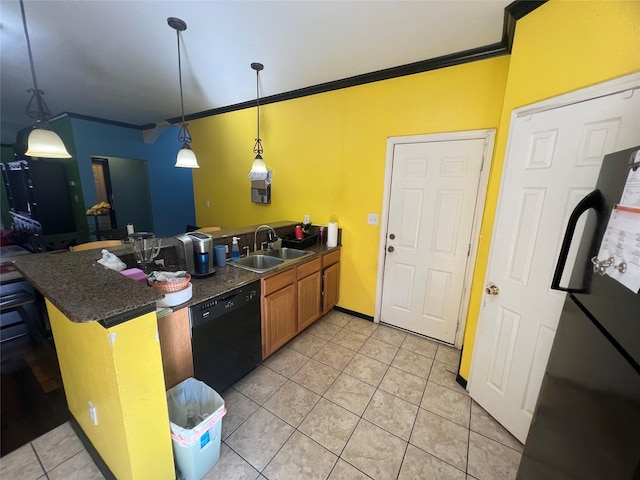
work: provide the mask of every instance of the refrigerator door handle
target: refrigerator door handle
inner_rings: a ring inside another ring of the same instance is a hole
[[[561,287],[560,283],[564,270],[578,220],[586,212],[591,209],[598,211],[602,209],[604,205],[604,199],[600,191],[596,189],[583,198],[578,204],[570,215],[562,243],[551,286],[551,289],[568,292],[568,291],[579,292],[582,290],[573,289],[566,287]]]

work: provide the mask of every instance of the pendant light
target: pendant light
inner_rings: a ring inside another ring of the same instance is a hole
[[[192,139],[188,129],[188,125],[185,121],[181,68],[180,41],[180,32],[186,30],[187,25],[183,20],[173,17],[168,17],[167,22],[170,27],[176,30],[177,37],[178,53],[179,84],[180,88],[181,110],[182,120],[178,134],[178,141],[183,144],[177,155],[175,167],[194,168],[200,168],[194,152],[191,149],[190,144]]]
[[[24,155],[35,157],[54,158],[71,158],[62,140],[50,127],[48,122],[51,117],[51,114],[43,98],[44,92],[38,88],[27,25],[23,0],[20,0],[20,5],[31,71],[33,83],[33,87],[27,90],[32,96],[27,105],[26,110],[27,116],[36,119],[36,124],[28,136],[27,145],[27,150]]]
[[[268,172],[266,165],[262,157],[263,149],[260,137],[260,107],[259,84],[259,72],[265,67],[260,63],[251,63],[251,68],[256,71],[257,116],[257,136],[253,150],[256,155],[250,172],[248,176],[252,179],[265,179]]]

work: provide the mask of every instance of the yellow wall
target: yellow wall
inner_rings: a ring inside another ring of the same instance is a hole
[[[190,121],[193,145],[201,167],[193,172],[197,223],[201,226],[219,225],[225,228],[283,220],[301,220],[308,213],[313,223],[322,225],[335,220],[343,230],[343,250],[341,258],[341,276],[340,307],[370,315],[374,315],[380,227],[367,224],[367,213],[381,213],[387,137],[490,128],[498,128],[509,60],[506,56],[477,62],[277,103],[261,106],[261,135],[265,152],[263,156],[269,168],[273,170],[272,205],[258,205],[250,202],[250,182],[247,177],[253,158],[252,149],[256,132],[256,108]],[[268,63],[260,76],[269,75]]]
[[[96,322],[82,323],[71,322],[54,306],[47,300],[47,307],[54,337],[69,410],[111,471],[119,479],[171,479],[175,477],[169,422],[155,312],[114,327],[106,329]],[[89,401],[96,407],[98,424],[94,425],[89,414]],[[116,336],[112,347],[110,340],[111,333]]]
[[[631,73],[640,70],[640,1],[570,1],[552,0],[518,21],[509,70],[504,106],[489,183],[481,233],[482,237],[471,293],[471,302],[468,314],[460,376],[468,379],[486,269],[508,133],[511,111],[517,108]]]

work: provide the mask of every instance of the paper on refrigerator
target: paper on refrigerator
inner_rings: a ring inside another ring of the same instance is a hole
[[[612,265],[606,269],[606,274],[637,294],[640,290],[640,168],[635,170],[630,169],[620,201],[612,210],[597,258],[601,261],[611,259]]]

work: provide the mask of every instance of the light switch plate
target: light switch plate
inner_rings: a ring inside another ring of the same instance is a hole
[[[367,220],[368,224],[373,225],[378,225],[378,214],[370,213],[368,216]]]
[[[97,411],[95,407],[92,403],[91,401],[88,402],[89,405],[89,409],[90,417],[94,425],[98,425],[98,422]]]

